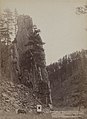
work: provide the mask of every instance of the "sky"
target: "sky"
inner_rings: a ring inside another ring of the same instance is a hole
[[[58,61],[58,59],[63,57],[64,55],[72,53],[83,49],[87,49],[87,31],[84,29],[87,29],[87,15],[77,15],[76,12],[76,7],[78,6],[82,6],[87,3],[87,0],[0,0],[0,8],[8,8],[12,9],[12,10],[16,8],[17,9],[19,14],[26,14],[31,16],[33,20],[33,23],[37,25],[37,26],[41,31],[40,35],[41,35],[43,41],[46,43],[44,47],[46,56],[46,63],[47,65],[54,62]]]

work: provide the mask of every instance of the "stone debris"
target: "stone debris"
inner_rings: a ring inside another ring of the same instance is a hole
[[[37,103],[35,99],[32,94],[33,92],[28,89],[30,88],[28,88],[22,84],[14,84],[14,83],[7,80],[8,79],[3,78],[3,80],[0,80],[0,113],[1,111],[10,112],[8,111],[12,112],[16,110],[17,109],[21,110],[22,109],[28,110],[29,111],[33,109]]]

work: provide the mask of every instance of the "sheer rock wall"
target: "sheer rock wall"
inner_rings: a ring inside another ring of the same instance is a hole
[[[15,78],[15,79],[21,83],[25,84],[28,87],[33,90],[34,93],[39,100],[43,103],[47,104],[51,102],[50,99],[51,99],[50,90],[50,84],[48,78],[47,71],[46,71],[45,54],[43,48],[43,46],[41,46],[43,43],[39,35],[39,39],[38,44],[40,41],[41,45],[40,43],[41,48],[40,46],[41,51],[36,50],[37,51],[40,53],[41,57],[38,56],[40,55],[35,56],[37,57],[33,56],[33,60],[31,56],[32,56],[30,49],[30,46],[27,46],[27,44],[31,43],[28,41],[31,41],[30,36],[35,33],[33,28],[34,26],[32,20],[33,19],[29,16],[22,15],[18,17],[18,30],[16,38],[13,42],[13,51],[12,49],[13,55],[13,59],[14,59],[13,61],[15,62],[14,65],[15,68],[13,69],[15,73],[14,72]],[[33,43],[35,42],[35,38],[34,37],[32,41]],[[39,65],[39,62],[41,62],[41,65]],[[33,44],[34,50],[36,49],[35,48]],[[41,58],[42,59],[38,59],[40,58]],[[33,52],[35,53],[35,51]]]

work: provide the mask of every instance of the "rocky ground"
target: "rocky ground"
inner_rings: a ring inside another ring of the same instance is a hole
[[[13,82],[9,81],[5,78],[1,79],[0,80],[0,112],[13,112],[17,109],[21,109],[19,108],[23,109],[28,110],[28,111],[34,109],[36,104],[37,104],[37,102],[33,95],[31,94],[33,94],[31,90],[22,84],[14,84]]]

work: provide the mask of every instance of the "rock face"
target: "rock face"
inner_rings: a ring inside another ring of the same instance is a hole
[[[16,38],[17,40],[17,47],[20,58],[21,60],[21,56],[25,51],[26,53],[27,48],[26,50],[27,47],[24,46],[28,43],[29,40],[29,36],[33,33],[33,25],[32,18],[28,16],[25,15],[25,16],[22,15],[18,17],[18,23],[17,21],[18,26],[18,30]]]
[[[25,85],[29,88],[32,89],[37,98],[40,99],[41,102],[46,104],[50,103],[51,96],[50,95],[50,89],[49,91],[50,86],[46,69],[45,56],[44,50],[43,48],[43,44],[42,40],[39,34],[40,30],[36,28],[33,24],[31,17],[22,15],[18,17],[18,30],[17,35],[14,41],[13,40],[13,44],[12,53],[13,53],[12,58],[13,64],[12,68],[14,73],[12,74],[14,78],[14,81],[17,82],[21,83]]]
[[[47,68],[48,72],[51,85],[52,97],[53,101],[53,105],[56,107],[75,107],[82,106],[87,107],[87,50],[83,50],[80,52],[76,52],[72,54],[71,54],[68,56],[63,57],[63,59],[60,59],[59,62],[57,62],[48,66]]]

